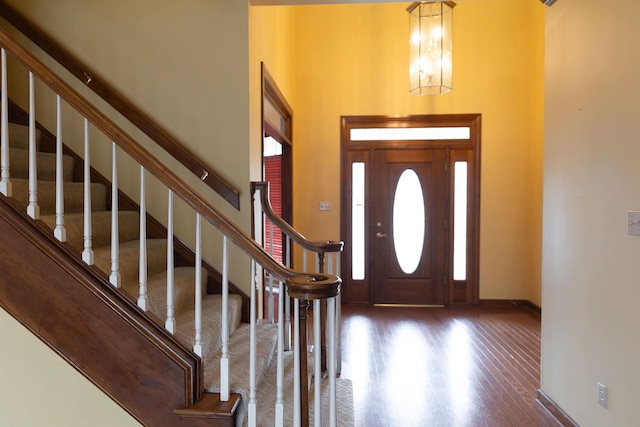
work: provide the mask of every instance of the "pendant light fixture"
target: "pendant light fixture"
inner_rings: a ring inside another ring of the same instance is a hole
[[[410,93],[420,95],[440,95],[452,91],[452,25],[453,9],[456,4],[450,1],[443,2],[414,2],[407,9],[410,15]]]

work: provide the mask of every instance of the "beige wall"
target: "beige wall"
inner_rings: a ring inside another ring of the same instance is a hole
[[[195,154],[238,189],[241,194],[241,212],[232,207],[183,168],[115,113],[110,114],[122,127],[216,205],[223,213],[246,231],[250,227],[249,154],[248,4],[230,0],[188,0],[183,2],[146,0],[129,1],[89,2],[81,0],[28,0],[9,2],[42,27],[81,60],[89,64],[106,80],[180,140]],[[110,143],[97,132],[91,132],[92,165],[108,177],[112,176]],[[63,112],[63,141],[82,154],[83,126],[80,116],[65,108]],[[122,189],[136,200],[139,193],[139,167],[121,154],[119,158],[119,183]],[[193,246],[195,238],[193,211],[176,198],[175,202],[176,234]],[[54,95],[40,85],[36,92],[36,118],[51,130],[55,130]],[[147,204],[149,212],[163,223],[167,221],[167,190],[148,179]],[[204,258],[214,265],[220,265],[220,236],[205,226],[203,242]],[[242,287],[248,283],[248,260],[232,247],[230,258],[232,262],[231,281]],[[26,98],[25,70],[12,67],[11,91],[13,99]],[[105,104],[80,84],[75,85],[97,105]]]
[[[130,427],[141,425],[97,388],[4,311],[0,308],[0,425],[10,427],[32,427],[36,426],[67,427]]]
[[[341,115],[482,113],[482,159],[480,273],[480,297],[487,299],[528,299],[540,305],[540,239],[541,231],[543,71],[544,47],[544,6],[538,2],[503,0],[460,1],[454,11],[454,89],[449,95],[420,97],[408,94],[408,43],[409,35],[407,5],[400,3],[295,7],[294,15],[295,25],[292,103],[294,114],[294,225],[312,240],[340,239],[340,154],[339,119]],[[319,211],[319,201],[331,201],[333,211]]]
[[[542,389],[582,427],[638,426],[637,400],[640,395],[640,345],[638,338],[640,286],[639,281],[640,237],[626,234],[626,210],[640,210],[640,124],[637,101],[640,97],[640,59],[635,41],[639,38],[640,3],[635,0],[614,0],[605,4],[594,0],[561,0],[547,10],[544,185],[542,372]],[[609,388],[609,404],[607,410],[597,404],[596,385],[599,381]]]

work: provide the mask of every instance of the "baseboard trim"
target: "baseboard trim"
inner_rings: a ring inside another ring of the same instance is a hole
[[[481,299],[478,304],[482,307],[494,307],[505,308],[509,307],[516,308],[525,308],[529,309],[535,313],[539,316],[541,315],[541,307],[534,303],[528,300],[504,299]]]
[[[550,398],[545,394],[542,390],[538,389],[537,394],[537,403],[547,410],[559,423],[561,425],[567,427],[581,427]]]

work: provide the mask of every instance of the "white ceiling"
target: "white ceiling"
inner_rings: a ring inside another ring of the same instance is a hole
[[[332,4],[368,3],[407,3],[407,5],[411,4],[411,1],[403,0],[250,0],[250,4],[254,6],[271,5],[291,5]],[[469,0],[456,0],[457,2],[464,1],[471,1]]]

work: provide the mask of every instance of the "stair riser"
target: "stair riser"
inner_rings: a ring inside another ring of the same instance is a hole
[[[10,148],[10,175],[12,178],[25,179],[29,179],[29,152],[26,150]],[[37,176],[38,180],[49,181],[55,181],[56,177],[56,155],[51,153],[42,153],[38,152],[36,157],[37,171]],[[63,156],[63,181],[72,181],[73,177],[74,159],[69,156]]]
[[[83,212],[84,206],[84,183],[65,183],[64,188],[64,213],[78,213]],[[37,188],[37,198],[41,215],[48,215],[55,214],[56,210],[56,191],[54,182],[39,181]],[[106,210],[107,204],[107,188],[101,184],[91,184],[91,202],[92,211],[102,211]],[[12,179],[13,197],[26,207],[29,202],[29,184],[27,180],[17,179]]]
[[[179,267],[174,269],[174,311],[176,317],[183,312],[193,312],[195,301],[195,268],[189,267]],[[167,272],[163,272],[149,279],[147,292],[148,294],[148,310],[161,317],[166,316],[167,302]],[[204,295],[206,290],[206,271],[202,270],[201,283],[203,291],[200,296],[201,299]],[[139,291],[132,290],[134,295]]]
[[[111,245],[111,212],[107,211],[97,212],[92,214],[92,240],[93,246],[97,248]],[[67,214],[64,218],[64,225],[66,230],[67,242],[79,251],[83,251],[84,235],[84,214]],[[139,239],[139,216],[137,212],[131,211],[121,211],[118,215],[119,241],[122,243],[134,240]],[[56,220],[55,214],[40,217],[44,223],[48,225],[52,230],[55,228]]]
[[[132,241],[119,244],[119,271],[121,278],[121,283],[139,283],[139,262],[140,256],[139,245],[139,241]],[[147,239],[147,277],[152,277],[166,270],[167,264],[167,245],[165,239]],[[107,275],[110,275],[112,269],[111,246],[98,247],[94,249],[94,264]]]
[[[29,127],[12,123],[9,123],[8,129],[9,143],[10,148],[20,148],[18,149],[28,150],[29,146]],[[39,150],[41,139],[42,134],[40,130],[36,129],[35,136],[36,150]]]

